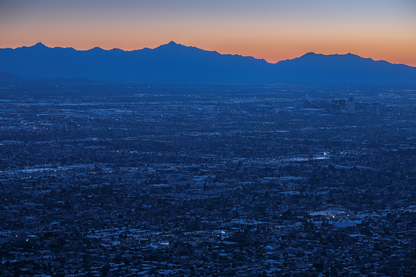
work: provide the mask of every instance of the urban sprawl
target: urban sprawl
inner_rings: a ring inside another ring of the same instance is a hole
[[[119,85],[42,80],[0,85],[0,276],[414,276],[416,269],[416,89],[399,87],[335,87],[267,85]]]

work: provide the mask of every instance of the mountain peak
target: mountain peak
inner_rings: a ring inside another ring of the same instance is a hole
[[[187,46],[180,44],[177,43],[173,41],[170,41],[169,43],[161,45],[158,47],[157,48],[163,47],[162,48],[166,47],[170,48],[177,47],[187,47]]]
[[[32,46],[34,48],[39,48],[37,49],[44,48],[49,48],[41,42],[39,42]]]
[[[176,51],[184,49],[186,49],[190,48],[190,47],[180,44],[177,43],[173,41],[170,41],[169,43],[161,45],[153,49],[156,49],[166,51]]]
[[[350,53],[344,54],[323,54],[311,52],[309,52],[299,57],[300,58],[314,58],[325,57],[326,59],[331,58],[339,58],[356,59],[365,59],[355,54]]]
[[[315,58],[323,56],[325,56],[325,55],[318,53],[313,52],[309,52],[299,57],[300,58]]]
[[[88,50],[91,51],[103,51],[105,50],[99,47],[95,47]]]

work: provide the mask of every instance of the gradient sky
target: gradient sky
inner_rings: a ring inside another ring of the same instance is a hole
[[[339,54],[352,53],[365,57],[416,66],[416,0],[260,0],[254,1],[240,0],[0,0],[0,48],[28,46],[41,42],[48,46],[72,47],[82,50],[89,49],[97,46],[106,49],[118,48],[126,50],[140,49],[146,47],[153,48],[171,41],[208,50],[213,50],[226,54],[237,54],[265,59],[270,62],[297,57],[309,52],[328,54]]]

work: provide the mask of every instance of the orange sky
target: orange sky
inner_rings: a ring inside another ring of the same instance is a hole
[[[153,48],[172,40],[178,43],[228,54],[237,54],[265,59],[270,62],[297,57],[309,52],[328,54],[339,54],[352,53],[365,57],[416,66],[416,0],[355,0],[343,1],[317,0],[313,1],[305,0],[282,1],[260,0],[255,2],[246,0],[220,0],[202,1],[180,0],[175,1],[161,0],[144,1],[138,0],[83,0],[40,0],[34,1],[28,0],[10,1],[0,1],[0,48],[27,46],[40,42],[48,46],[72,47],[78,49],[89,49],[97,46],[105,49],[118,48],[126,50],[140,49],[146,47]]]

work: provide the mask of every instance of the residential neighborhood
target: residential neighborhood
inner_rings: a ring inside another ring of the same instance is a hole
[[[44,80],[2,85],[0,93],[0,276],[413,276],[416,271],[416,91],[406,87],[334,87],[271,85],[157,85],[105,85]]]

